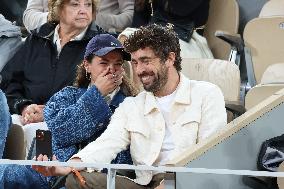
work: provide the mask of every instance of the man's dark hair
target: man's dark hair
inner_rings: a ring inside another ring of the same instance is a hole
[[[180,47],[179,40],[176,33],[169,27],[163,27],[159,25],[154,24],[143,27],[140,27],[139,30],[135,31],[124,43],[125,50],[130,53],[134,52],[140,49],[145,49],[143,48],[149,47],[153,50],[154,54],[158,57],[163,61],[167,60],[170,52],[174,52],[175,54],[175,60],[174,65],[177,71],[181,71],[181,66]]]

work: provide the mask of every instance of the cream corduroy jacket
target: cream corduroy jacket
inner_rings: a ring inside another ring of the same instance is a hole
[[[143,91],[137,97],[130,97],[125,99],[116,110],[112,117],[109,125],[105,132],[95,141],[91,143],[73,157],[79,157],[83,162],[94,163],[108,163],[117,156],[116,154],[125,149],[129,144],[132,158],[135,165],[153,165],[160,152],[165,134],[165,121],[161,112],[159,111],[156,99],[152,93]],[[172,134],[175,147],[171,157],[175,157],[200,141],[214,133],[226,125],[226,113],[224,99],[222,92],[217,86],[207,82],[190,80],[180,73],[180,82],[178,86],[173,106],[171,108],[171,119],[173,122],[174,131]],[[151,171],[136,171],[136,177],[135,182],[142,185],[146,185],[151,181],[153,174]]]

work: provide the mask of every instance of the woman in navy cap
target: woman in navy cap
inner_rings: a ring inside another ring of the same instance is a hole
[[[69,86],[64,88],[51,97],[44,109],[44,118],[47,123],[48,128],[52,134],[52,148],[54,156],[60,161],[66,161],[73,155],[90,142],[94,140],[103,133],[107,126],[111,116],[114,111],[127,96],[133,96],[137,94],[137,90],[132,87],[131,83],[124,74],[123,65],[124,60],[129,60],[129,54],[125,52],[120,42],[115,38],[108,34],[100,34],[90,40],[86,48],[84,59],[77,69],[77,76],[73,86]],[[0,169],[0,188],[5,185],[5,189],[10,188],[30,188],[34,187],[38,189],[54,187],[54,183],[59,180],[55,177],[46,177],[27,166],[9,165],[3,170]],[[132,164],[132,162],[129,150],[119,153],[112,163]],[[47,157],[43,154],[38,157],[38,160],[46,159]],[[123,174],[131,177],[130,173],[122,173]]]

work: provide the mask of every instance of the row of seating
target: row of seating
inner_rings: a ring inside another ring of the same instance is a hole
[[[281,123],[283,123],[284,103],[284,54],[283,50],[284,38],[284,0],[271,0],[266,3],[260,13],[259,17],[248,22],[244,30],[243,39],[237,33],[237,29],[238,19],[231,19],[234,15],[238,17],[238,9],[234,0],[211,0],[211,8],[217,10],[217,2],[222,4],[224,9],[232,7],[228,12],[233,9],[231,16],[226,15],[229,19],[229,23],[236,26],[235,31],[216,31],[219,30],[218,13],[215,13],[215,21],[216,25],[212,24],[212,12],[209,13],[208,27],[215,27],[208,39],[209,44],[215,57],[224,60],[184,60],[183,65],[183,72],[188,75],[191,79],[204,80],[217,84],[223,92],[227,104],[231,101],[241,101],[243,96],[244,104],[247,112],[230,122],[225,129],[204,141],[191,148],[181,156],[177,157],[168,165],[173,166],[186,166],[192,168],[232,169],[235,170],[257,170],[256,162],[260,147],[263,141],[273,137],[278,136],[284,133]],[[178,173],[175,178],[175,186],[180,189],[187,188],[203,189],[206,188],[214,189],[231,188],[259,188],[264,185],[264,179],[258,179],[263,183],[252,182],[252,177],[237,175],[228,175],[204,174]],[[280,189],[284,188],[284,180],[278,177],[278,184]],[[247,69],[242,70],[240,64],[242,55],[245,55],[244,68]],[[228,57],[235,62],[224,61]],[[245,77],[240,77],[241,72],[245,72]],[[225,41],[232,45],[225,45]],[[222,21],[222,15],[219,17]]]
[[[278,90],[284,87],[284,77],[282,73],[284,60],[284,53],[282,48],[284,41],[284,0],[270,0],[264,5],[258,17],[248,22],[244,29],[243,38],[238,34],[239,14],[238,3],[234,0],[212,0],[210,6],[209,17],[208,22],[205,28],[205,35],[215,58],[234,62],[240,68],[241,84],[240,98],[247,110],[266,98]],[[266,91],[261,93],[258,91]],[[241,63],[245,66],[240,65]]]

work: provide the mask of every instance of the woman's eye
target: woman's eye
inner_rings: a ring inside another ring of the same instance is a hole
[[[86,3],[85,6],[87,7],[91,7],[92,5],[92,3]]]
[[[71,6],[76,7],[80,4],[78,3],[71,3]]]

